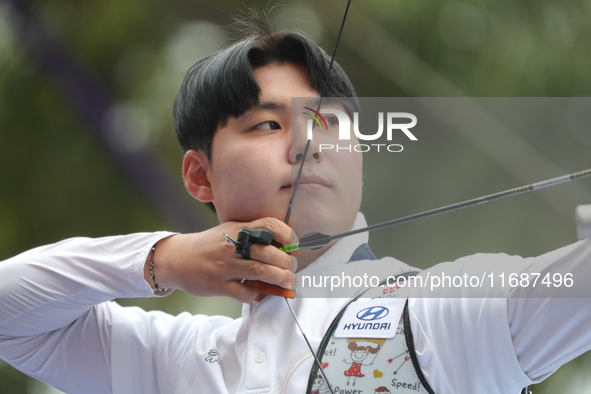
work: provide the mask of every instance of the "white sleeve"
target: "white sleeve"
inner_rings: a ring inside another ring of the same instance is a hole
[[[420,275],[464,277],[494,278],[495,286],[479,294],[480,297],[445,298],[446,289],[437,289],[423,298],[410,300],[411,323],[418,358],[425,376],[435,392],[477,392],[498,393],[517,392],[527,385],[541,381],[566,362],[591,349],[591,304],[588,298],[571,298],[565,287],[546,286],[540,283],[545,275],[559,273],[563,276],[570,272],[578,290],[573,293],[583,297],[591,275],[591,240],[585,240],[535,258],[524,258],[499,254],[479,254],[463,258],[454,262],[439,264]],[[509,287],[508,278],[509,273],[526,274],[531,279],[535,273],[541,275],[536,287]],[[504,286],[498,281],[504,273]]]
[[[591,238],[532,259],[527,268],[528,273],[540,273],[538,285],[545,278],[549,280],[536,290],[531,287],[517,287],[511,293],[508,302],[508,313],[515,352],[523,370],[534,383],[542,381],[564,364],[591,349],[591,289],[589,285],[591,277]],[[567,273],[571,275],[573,286],[569,288],[559,282]],[[572,298],[574,296],[586,298]]]
[[[164,232],[92,239],[76,238],[33,249],[0,263],[0,277],[2,281],[0,288],[0,358],[22,371],[59,389],[69,392],[100,393],[111,392],[111,330],[113,305],[109,301],[115,298],[146,297],[155,296],[150,286],[144,279],[144,264],[152,246],[159,240],[173,234]]]

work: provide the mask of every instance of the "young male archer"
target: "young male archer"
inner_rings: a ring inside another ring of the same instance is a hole
[[[315,147],[330,135],[318,133],[304,159],[304,139],[294,138],[299,120],[292,115],[291,97],[319,98],[325,80],[327,97],[354,97],[354,89],[338,64],[327,77],[329,58],[313,41],[298,33],[257,31],[233,45],[196,63],[187,73],[175,104],[174,114],[178,137],[184,152],[183,178],[189,194],[214,206],[222,224],[199,234],[153,233],[95,239],[75,238],[29,251],[0,264],[0,273],[7,284],[0,289],[0,356],[17,368],[66,392],[103,393],[222,393],[303,392],[318,375],[311,372],[313,359],[281,298],[261,296],[242,279],[257,280],[292,289],[295,259],[272,245],[251,245],[249,259],[242,259],[223,235],[235,237],[241,227],[270,229],[279,245],[294,243],[293,230],[299,236],[315,231],[332,234],[366,225],[358,211],[361,199],[361,156],[339,152],[319,152]],[[581,328],[591,324],[590,306],[584,301],[531,300],[525,293],[514,299],[503,288],[482,299],[410,298],[404,312],[408,319],[407,333],[413,334],[413,366],[408,372],[421,375],[411,386],[438,393],[513,392],[552,373],[558,366],[591,348],[591,334]],[[357,234],[315,251],[305,251],[297,258],[299,272],[320,275],[337,270],[363,270],[382,275],[396,275],[412,269],[393,258],[376,259],[367,248],[365,234]],[[110,301],[118,297],[146,297],[161,293],[155,288],[179,289],[198,296],[225,295],[245,303],[241,319],[184,314],[174,317],[161,313],[121,307]],[[458,272],[492,270],[509,263],[521,270],[547,271],[566,267],[573,272],[582,272],[591,255],[591,242],[582,242],[534,259],[494,255],[473,256],[432,269]],[[319,347],[338,312],[351,300],[347,299],[298,297],[291,304],[312,346]],[[294,211],[288,224],[282,223],[292,191],[294,170],[306,159]],[[363,377],[374,388],[389,385],[391,392],[404,392],[405,382],[396,387],[377,374]],[[384,341],[375,357],[393,358],[388,342]],[[332,361],[323,361],[322,367],[330,371]],[[335,388],[339,382],[328,380],[327,384]],[[339,343],[335,340],[334,355],[339,352]],[[565,324],[551,324],[557,318]]]

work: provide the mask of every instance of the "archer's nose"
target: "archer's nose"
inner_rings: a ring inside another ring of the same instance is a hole
[[[320,156],[321,155],[317,152],[315,152],[310,155],[309,153],[305,154],[303,153],[299,153],[295,155],[294,159],[291,160],[291,164],[296,164],[302,160],[303,160],[304,157],[308,158],[310,157],[314,159],[319,160]]]
[[[309,132],[310,125],[306,125],[303,121],[296,124],[292,125],[291,134],[291,145],[289,159],[291,164],[296,164],[302,161],[304,157],[308,160],[313,160],[320,161],[321,157],[318,143],[315,140],[313,132]]]
[[[302,142],[296,142],[292,141],[292,143],[289,158],[291,164],[297,164],[304,160],[313,160],[319,162],[321,158],[318,147],[318,144],[314,143],[313,139],[309,140],[306,139]]]

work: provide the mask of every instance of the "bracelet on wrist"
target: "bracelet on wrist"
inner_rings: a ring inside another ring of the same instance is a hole
[[[161,288],[158,284],[156,280],[155,273],[155,255],[156,245],[153,245],[151,249],[151,256],[149,270],[152,280],[154,286],[152,289],[157,292],[165,292],[170,290],[167,288]]]

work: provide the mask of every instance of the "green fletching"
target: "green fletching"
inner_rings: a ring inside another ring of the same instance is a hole
[[[300,250],[299,244],[290,244],[292,245],[288,245],[278,248],[281,250],[287,253],[289,253],[295,251]]]

